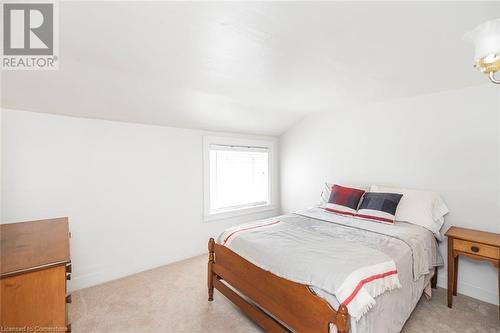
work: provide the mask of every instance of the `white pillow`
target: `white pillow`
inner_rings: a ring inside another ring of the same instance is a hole
[[[446,205],[442,199],[437,193],[430,191],[426,191],[406,189],[386,187],[384,186],[372,185],[370,188],[370,192],[396,193],[403,194],[397,209],[395,219],[398,221],[406,222],[419,225],[431,231],[441,241],[443,237],[440,233],[440,230],[444,222],[444,217],[449,211]]]
[[[328,203],[331,192],[331,188],[333,185],[327,182],[325,182],[322,189],[320,200],[319,207],[324,208],[325,208],[327,203]]]

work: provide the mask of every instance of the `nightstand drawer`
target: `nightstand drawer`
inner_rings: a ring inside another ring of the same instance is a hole
[[[458,239],[453,240],[454,249],[461,252],[477,255],[494,259],[500,259],[500,249],[497,247],[482,244]]]

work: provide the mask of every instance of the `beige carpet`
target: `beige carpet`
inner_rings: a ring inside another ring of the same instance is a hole
[[[140,332],[186,332],[193,333],[228,332],[263,333],[260,329],[219,293],[215,290],[215,300],[211,303],[207,302],[206,281],[206,256],[190,259],[72,293],[73,302],[70,306],[70,316],[73,332],[113,333]],[[498,307],[460,295],[454,299],[454,309],[448,309],[446,305],[446,291],[438,288],[430,302],[422,298],[402,332],[411,333],[449,332],[480,333],[500,333],[498,322]]]

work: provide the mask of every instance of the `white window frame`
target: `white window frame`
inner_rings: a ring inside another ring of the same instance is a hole
[[[244,215],[268,211],[275,209],[274,197],[275,165],[275,141],[269,140],[237,137],[213,136],[203,136],[203,157],[204,179],[204,221],[211,221],[224,219]],[[215,212],[211,212],[210,207],[210,145],[219,145],[266,148],[268,151],[268,174],[269,202],[266,204],[226,210]]]

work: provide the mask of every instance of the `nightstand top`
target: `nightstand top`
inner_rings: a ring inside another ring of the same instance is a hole
[[[486,232],[477,230],[451,226],[445,234],[448,237],[466,240],[493,246],[500,247],[500,234],[490,232]]]

